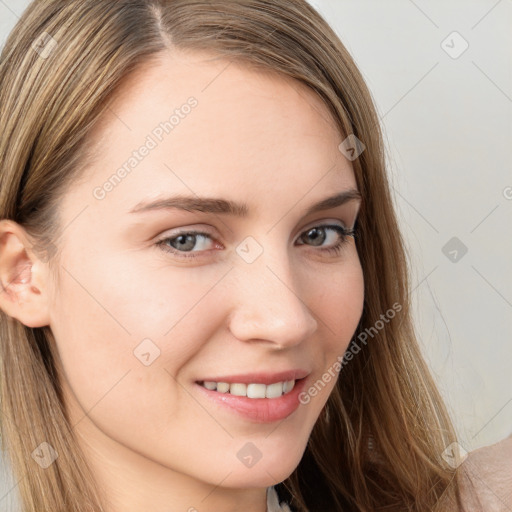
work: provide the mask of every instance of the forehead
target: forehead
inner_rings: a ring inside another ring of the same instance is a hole
[[[275,72],[257,69],[204,53],[175,52],[164,54],[129,77],[117,92],[93,134],[95,160],[88,174],[88,189],[105,184],[119,169],[124,168],[123,178],[108,194],[110,204],[122,205],[126,211],[145,197],[154,197],[167,191],[192,192],[201,195],[225,195],[235,190],[246,197],[236,197],[247,201],[265,196],[275,201],[269,188],[301,197],[323,180],[323,189],[356,187],[351,166],[338,149],[342,138],[328,109],[316,93],[297,81]],[[150,150],[135,162],[133,154],[144,146],[151,146]]]
[[[233,137],[242,129],[251,130],[266,128],[261,134],[270,133],[274,136],[287,119],[289,133],[316,134],[323,139],[328,131],[331,136],[339,137],[335,121],[324,103],[316,93],[304,84],[290,77],[269,69],[257,68],[252,64],[243,64],[203,52],[178,52],[160,54],[126,78],[115,94],[91,137],[95,141],[108,143],[117,136],[129,139],[140,132],[147,134],[159,123],[166,120],[191,97],[196,98],[199,106],[186,124],[193,124],[198,135],[204,132],[219,136],[223,134]],[[208,120],[215,122],[205,127],[200,121]],[[290,131],[294,124],[297,129]]]

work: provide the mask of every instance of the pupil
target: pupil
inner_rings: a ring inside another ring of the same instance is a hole
[[[313,241],[315,246],[316,245],[322,245],[325,239],[325,233],[323,229],[321,230],[317,228],[313,228],[308,232],[307,236],[311,238]]]
[[[195,243],[195,235],[179,235],[176,239],[180,249],[190,250],[194,248]],[[186,248],[187,241],[190,242],[187,247]]]

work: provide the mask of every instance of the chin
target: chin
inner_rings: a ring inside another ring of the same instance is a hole
[[[293,472],[298,464],[294,464],[275,466],[268,464],[263,464],[261,462],[245,471],[241,470],[232,473],[228,479],[224,482],[223,486],[235,488],[266,488],[277,484],[288,478]]]
[[[237,477],[246,480],[246,487],[267,487],[281,482],[289,477],[295,470],[299,464],[302,456],[302,451],[296,454],[296,445],[287,453],[282,448],[273,452],[270,456],[264,456],[251,468],[247,471],[237,471]]]

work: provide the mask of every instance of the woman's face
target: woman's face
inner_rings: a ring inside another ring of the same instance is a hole
[[[346,350],[363,310],[363,274],[353,238],[341,235],[339,228],[353,228],[360,204],[357,198],[310,212],[313,205],[357,187],[351,164],[337,148],[343,140],[321,99],[299,83],[195,53],[168,55],[129,82],[111,105],[97,132],[96,161],[66,194],[61,205],[61,221],[64,227],[60,284],[51,298],[51,324],[61,361],[66,402],[73,425],[100,469],[109,466],[133,486],[152,477],[151,483],[170,481],[206,483],[204,496],[215,487],[260,488],[285,480],[298,465],[313,427],[336,382],[328,373]],[[246,398],[234,395],[243,392],[280,394],[278,382],[294,379],[304,378],[283,398]],[[203,388],[201,381],[256,384],[260,386],[232,386],[230,394]],[[304,394],[321,378],[320,391]],[[226,208],[229,201],[244,206],[244,210]]]

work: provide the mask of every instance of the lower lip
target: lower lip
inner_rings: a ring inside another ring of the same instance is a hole
[[[288,393],[277,398],[259,398],[255,399],[242,396],[238,396],[228,393],[222,393],[208,389],[196,383],[197,386],[205,396],[217,403],[226,406],[236,413],[247,419],[260,423],[269,423],[285,419],[289,416],[297,409],[300,404],[298,397],[305,385],[306,377],[297,381],[293,389]]]

